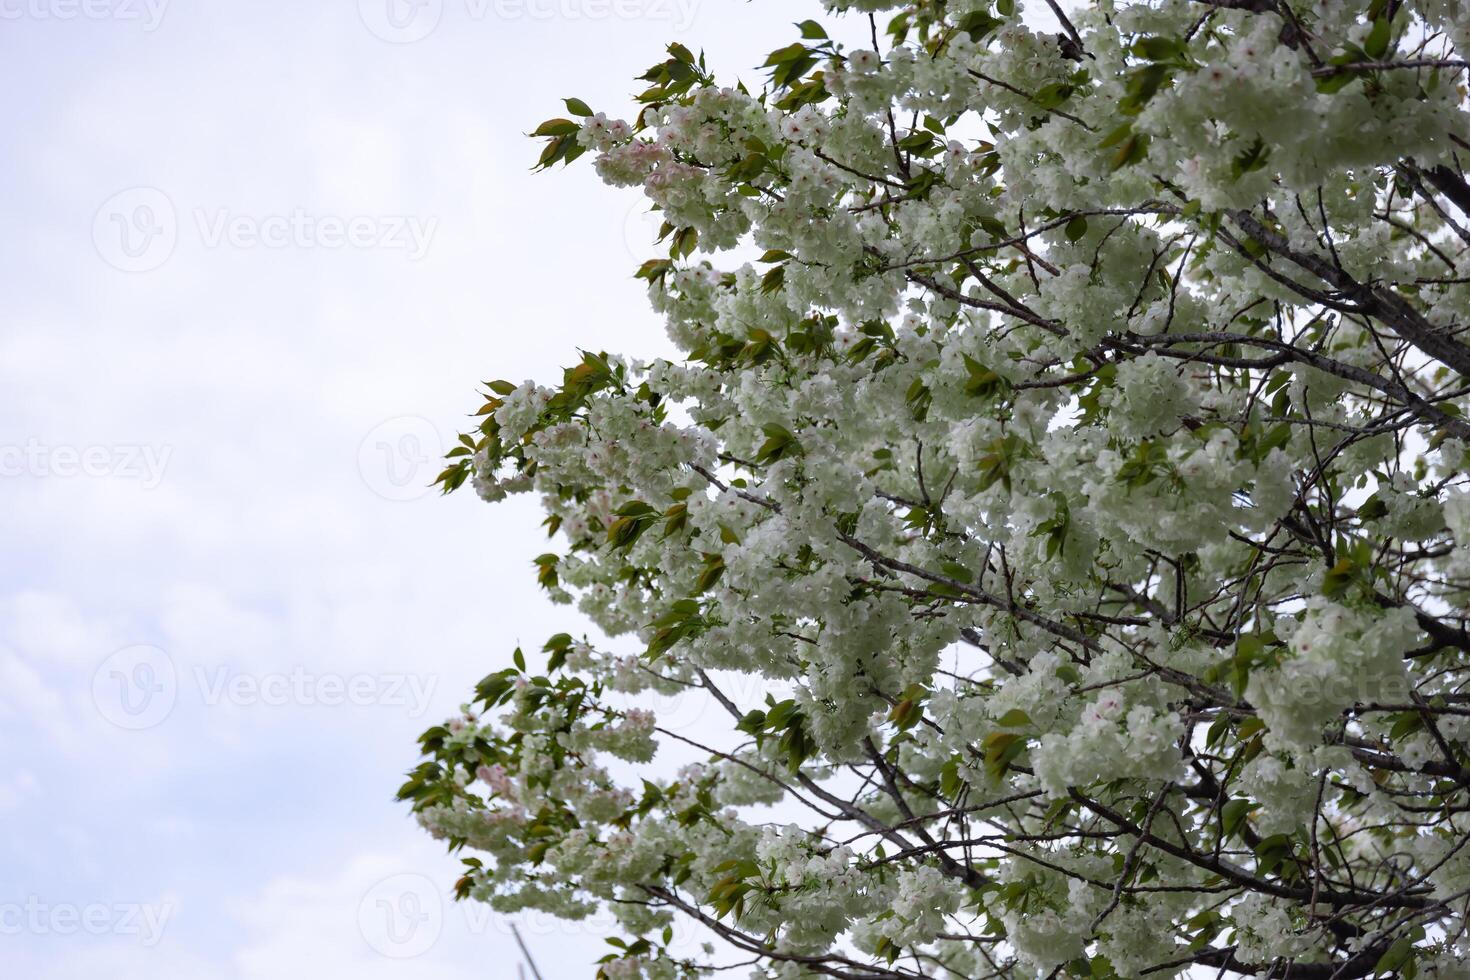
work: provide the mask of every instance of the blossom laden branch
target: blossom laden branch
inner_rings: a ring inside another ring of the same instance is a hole
[[[609,185],[640,188],[665,222],[637,274],[679,354],[647,361],[583,350],[555,384],[493,382],[438,482],[490,500],[536,492],[552,544],[530,564],[551,601],[576,604],[600,635],[558,634],[484,677],[461,713],[429,729],[400,796],[466,862],[458,897],[575,918],[606,908],[622,932],[589,974],[678,980],[749,969],[761,978],[1172,977],[1191,971],[1312,978],[1460,976],[1470,965],[1470,293],[1464,51],[1467,23],[1453,5],[1372,2],[1359,10],[1252,0],[1112,4],[1054,13],[1062,34],[1034,33],[1010,0],[990,4],[833,3],[859,30],[808,20],[766,60],[764,89],[721,84],[699,53],[671,44],[625,122],[575,99],[539,129],[543,168],[587,158]],[[725,261],[742,244],[757,261]]]

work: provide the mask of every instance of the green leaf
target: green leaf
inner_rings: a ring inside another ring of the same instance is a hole
[[[1146,158],[1149,141],[1148,135],[1134,132],[1130,132],[1128,136],[1120,143],[1110,162],[1110,170],[1114,172],[1127,166],[1140,162]]]
[[[1316,87],[1319,92],[1326,94],[1331,94],[1341,90],[1360,77],[1356,72],[1342,71],[1317,79]]]
[[[577,116],[586,117],[594,115],[593,111],[586,103],[579,99],[575,98],[566,98],[564,102],[569,112]]]
[[[964,31],[970,35],[972,41],[978,41],[997,28],[1001,26],[1004,22],[983,10],[970,11],[962,17],[957,25],[958,29]]]
[[[1120,111],[1128,115],[1137,115],[1159,90],[1171,79],[1173,68],[1170,64],[1156,62],[1135,69],[1128,74],[1125,86],[1126,95],[1119,105]]]
[[[1244,824],[1249,814],[1259,808],[1260,804],[1244,799],[1233,799],[1226,803],[1221,810],[1222,832],[1227,839],[1237,836],[1238,832]]]
[[[909,134],[898,141],[897,148],[909,152],[920,152],[927,149],[935,144],[935,137],[931,132],[920,131]]]
[[[762,432],[767,436],[766,440],[758,450],[756,456],[756,462],[763,463],[773,462],[787,456],[800,454],[802,449],[800,444],[789,430],[779,424],[771,423],[762,426]]]
[[[564,665],[572,646],[572,637],[566,633],[559,633],[550,638],[544,646],[542,652],[550,654],[548,661],[548,672],[554,672]]]
[[[1357,577],[1358,567],[1356,562],[1351,557],[1344,557],[1337,561],[1335,565],[1325,574],[1323,581],[1323,594],[1331,599],[1343,595]]]
[[[1029,451],[1029,447],[1015,433],[1011,433],[991,441],[986,448],[990,450],[977,460],[977,465],[980,472],[979,490],[984,491],[999,482],[1008,493],[1011,489],[1011,469],[1013,461],[1019,458],[1028,458],[1032,455]]]
[[[908,388],[906,395],[906,402],[909,406],[916,421],[924,421],[932,401],[932,391],[926,386],[921,378],[915,378]]]
[[[913,727],[920,719],[923,713],[922,708],[918,700],[913,698],[905,698],[893,706],[888,716],[898,729],[907,730]]]
[[[768,294],[779,290],[784,286],[785,270],[785,265],[776,265],[763,275],[761,283],[761,293]]]
[[[1388,507],[1376,492],[1366,500],[1357,510],[1357,515],[1360,520],[1377,520],[1387,515]]]
[[[986,398],[1007,393],[1010,389],[1010,383],[997,373],[966,354],[963,357],[969,376],[963,388],[968,396]]]
[[[940,790],[942,795],[949,798],[953,798],[957,796],[965,784],[959,774],[959,769],[962,759],[960,755],[953,755],[940,770]]]
[[[1075,90],[1075,85],[1063,82],[1054,82],[1046,85],[1037,90],[1032,97],[1032,101],[1041,107],[1048,110],[1057,108],[1065,102]]]
[[[579,126],[570,120],[562,118],[553,118],[542,123],[531,135],[535,137],[563,136],[573,134],[579,130]]]
[[[1026,741],[1021,734],[1009,732],[996,732],[986,736],[983,742],[985,768],[992,777],[998,779],[1009,769],[1010,765],[1026,748]]]
[[[959,582],[968,584],[974,581],[974,572],[967,566],[956,562],[946,561],[940,564],[941,569],[946,576]]]
[[[775,88],[786,88],[799,79],[809,69],[817,64],[817,59],[804,44],[797,42],[770,53],[762,67],[772,68],[772,83]]]
[[[1290,836],[1283,834],[1275,834],[1258,842],[1254,849],[1259,865],[1259,871],[1263,874],[1273,874],[1294,854],[1294,846]]]
[[[1157,36],[1141,38],[1133,44],[1132,51],[1135,56],[1157,62],[1169,60],[1181,57],[1187,52],[1187,44],[1180,39]]]
[[[653,259],[643,263],[635,274],[634,278],[646,279],[651,282],[661,281],[673,267],[672,262],[666,259]]]
[[[688,521],[688,509],[687,504],[681,502],[673,505],[663,513],[665,524],[663,537],[667,538],[687,529]]]
[[[1401,936],[1393,942],[1380,958],[1374,968],[1374,973],[1389,976],[1398,976],[1402,975],[1404,967],[1415,952],[1412,941],[1406,936]]]
[[[716,583],[726,570],[726,566],[723,558],[719,553],[705,555],[705,564],[695,583],[695,593],[704,593]]]
[[[1125,123],[1108,133],[1098,145],[1104,149],[1121,144],[1125,140],[1131,135],[1133,131],[1131,123]]]
[[[1385,15],[1380,15],[1375,21],[1363,45],[1364,52],[1374,61],[1382,60],[1389,50],[1392,36],[1392,24],[1390,18]]]
[[[1260,169],[1264,167],[1270,154],[1269,148],[1265,145],[1261,137],[1257,136],[1253,143],[1232,159],[1232,179],[1237,180],[1245,174]]]
[[[650,526],[658,520],[658,515],[654,514],[621,516],[612,522],[608,529],[607,540],[615,550],[628,550]]]

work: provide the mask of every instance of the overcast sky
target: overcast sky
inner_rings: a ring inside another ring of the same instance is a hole
[[[446,900],[457,868],[392,799],[420,731],[452,713],[482,675],[509,664],[512,648],[578,625],[540,596],[529,560],[546,548],[532,499],[486,507],[468,493],[443,500],[426,489],[484,379],[554,379],[580,346],[648,357],[669,347],[631,272],[654,252],[638,195],[601,187],[588,166],[531,175],[537,145],[523,136],[574,95],[616,116],[670,39],[704,50],[723,77],[757,82],[756,66],[820,5],[781,0],[0,0],[0,175],[0,495],[0,958],[8,977],[249,980],[307,977],[512,979],[517,956],[503,919]],[[560,925],[536,917],[519,920],[547,978],[591,976],[606,924]],[[663,705],[664,725],[700,725],[698,705]]]
[[[425,491],[445,442],[466,425],[479,380],[550,378],[584,346],[653,355],[667,344],[631,273],[652,252],[636,195],[602,188],[587,166],[534,176],[531,130],[571,95],[625,113],[633,78],[677,38],[744,77],[818,5],[778,0],[328,0],[0,0],[1,158],[0,494],[0,959],[7,975],[31,978],[514,978],[514,944],[500,919],[443,900],[457,868],[391,798],[422,729],[453,712],[477,679],[570,623],[538,594],[529,560],[544,549],[533,500],[488,507],[466,494],[443,500]],[[523,922],[547,978],[589,976],[606,929]]]

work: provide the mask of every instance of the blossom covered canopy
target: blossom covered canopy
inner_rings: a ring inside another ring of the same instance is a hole
[[[760,978],[1267,976],[1313,978],[1470,976],[1470,632],[1470,498],[1466,475],[1470,396],[1470,122],[1465,114],[1470,7],[1460,0],[1170,0],[1021,11],[1015,0],[828,0],[829,24],[806,21],[770,55],[763,91],[724,84],[681,44],[647,72],[633,119],[610,118],[579,99],[540,128],[543,167],[588,155],[607,184],[641,188],[665,220],[662,253],[637,270],[682,356],[652,362],[589,351],[554,384],[496,382],[440,480],[447,492],[469,482],[484,499],[538,492],[556,548],[534,564],[554,600],[576,603],[610,639],[549,638],[544,660],[488,675],[461,716],[424,733],[425,759],[401,790],[428,829],[466,854],[460,897],[576,918],[605,906],[623,929],[597,976],[684,978],[724,965]],[[657,748],[695,741],[618,698],[645,690],[702,690],[728,736],[676,774],[654,761]],[[679,919],[723,942],[699,955],[670,942]],[[744,711],[729,690],[752,680],[774,692],[762,707]],[[836,43],[837,24],[872,38],[862,49]],[[618,656],[605,648],[625,634],[643,653]]]

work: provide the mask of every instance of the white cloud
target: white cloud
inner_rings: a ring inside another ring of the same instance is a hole
[[[0,815],[17,809],[37,794],[40,785],[34,773],[26,768],[21,768],[8,775],[0,775]]]
[[[612,112],[626,111],[632,76],[659,58],[675,26],[665,21],[472,20],[459,10],[419,45],[387,45],[364,29],[354,4],[173,4],[151,34],[117,23],[8,22],[0,42],[0,81],[24,95],[0,109],[11,233],[0,238],[0,447],[37,439],[51,446],[149,446],[170,453],[158,486],[121,478],[5,477],[0,526],[0,741],[16,768],[0,773],[0,807],[12,832],[0,847],[0,883],[55,899],[147,893],[177,895],[178,913],[161,944],[146,950],[110,941],[73,948],[35,936],[14,951],[15,976],[247,980],[298,976],[487,977],[484,963],[511,963],[513,944],[498,920],[456,910],[433,949],[407,961],[384,958],[363,942],[356,916],[365,889],[389,874],[423,874],[446,889],[457,868],[390,800],[420,729],[453,710],[480,676],[577,621],[540,597],[528,560],[545,548],[534,500],[488,508],[468,497],[387,501],[360,468],[361,442],[387,419],[421,415],[452,440],[483,379],[549,377],[583,345],[647,354],[668,349],[624,241],[629,198],[602,188],[588,166],[532,176],[537,146],[524,136],[575,93]],[[418,215],[439,219],[428,253],[416,263],[393,251],[209,247],[192,223],[196,208],[262,218],[300,208],[314,215]],[[414,673],[434,682],[421,717],[396,706],[206,700],[195,668],[251,677]],[[175,252],[155,271],[127,274],[105,264],[92,237],[97,209],[113,194],[135,185],[162,189],[180,214]],[[703,41],[715,66],[753,81],[767,51],[818,5],[706,3],[683,40]],[[93,672],[116,649],[156,645],[177,670],[176,701],[154,727],[132,732],[112,724],[94,703]],[[547,977],[587,976],[606,929],[527,922]]]

